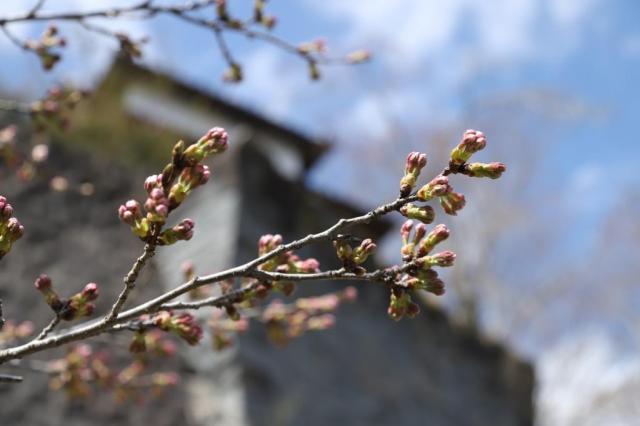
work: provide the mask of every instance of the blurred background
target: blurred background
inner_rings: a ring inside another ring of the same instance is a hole
[[[339,0],[284,2],[273,0],[267,7],[279,20],[273,33],[294,43],[325,38],[330,53],[340,54],[362,48],[372,51],[373,61],[358,66],[322,66],[320,81],[310,81],[304,62],[271,46],[241,37],[229,37],[229,45],[244,68],[244,81],[236,85],[221,81],[225,65],[209,32],[163,16],[152,20],[95,21],[135,36],[150,36],[140,64],[316,141],[330,141],[331,147],[304,175],[305,183],[315,192],[363,211],[395,197],[407,151],[417,150],[429,154],[427,173],[437,173],[466,128],[480,129],[488,136],[488,148],[477,156],[480,160],[506,162],[509,172],[498,181],[458,179],[453,184],[467,195],[467,207],[451,223],[453,248],[458,254],[458,265],[446,275],[447,294],[428,303],[440,305],[454,321],[509,349],[535,367],[534,409],[536,425],[632,425],[640,413],[640,221],[640,181],[637,158],[640,153],[637,128],[640,99],[639,71],[640,63],[640,3],[630,0],[409,1],[351,1]],[[4,98],[35,100],[54,83],[69,83],[92,90],[111,72],[116,45],[110,40],[87,32],[75,24],[59,24],[69,42],[63,61],[50,74],[42,71],[37,60],[0,36],[0,87]],[[44,10],[83,10],[133,2],[49,0]],[[384,236],[378,263],[397,262],[400,242],[394,230]],[[33,2],[17,0],[0,4],[0,16],[23,11]],[[21,38],[38,37],[43,26],[28,24],[11,27]],[[241,15],[250,13],[248,2],[229,1],[229,8]]]

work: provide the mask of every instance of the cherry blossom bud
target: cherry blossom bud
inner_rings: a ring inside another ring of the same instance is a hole
[[[339,238],[335,240],[334,239],[333,244],[336,250],[336,254],[338,258],[343,264],[352,263],[354,254],[353,249],[347,241],[346,239]]]
[[[125,223],[131,226],[135,226],[136,222],[140,221],[143,217],[142,212],[142,208],[139,202],[135,200],[128,200],[125,204],[120,206],[118,210],[118,214],[120,219]]]
[[[282,244],[283,240],[281,235],[277,234],[275,235],[267,234],[262,236],[259,240],[258,245],[258,252],[261,256],[270,252],[274,250]]]
[[[195,224],[193,220],[189,219],[184,219],[177,225],[169,229],[164,230],[160,235],[158,240],[160,245],[170,245],[175,243],[181,240],[190,240],[193,236]]]
[[[46,302],[51,308],[55,312],[59,311],[63,304],[56,292],[53,289],[52,282],[50,278],[45,274],[41,274],[36,280],[34,284],[36,289],[44,296]]]
[[[238,83],[242,81],[244,76],[243,74],[243,70],[240,64],[233,62],[229,66],[223,74],[223,81],[231,83]]]
[[[145,190],[150,194],[154,188],[161,188],[162,186],[162,176],[160,175],[152,175],[148,177],[147,177],[145,181],[144,186]]]
[[[184,313],[177,315],[167,311],[160,311],[154,318],[154,323],[163,330],[175,333],[189,344],[194,345],[200,341],[202,337],[202,329],[197,323],[192,315],[188,313]]]
[[[321,75],[317,62],[311,60],[308,64],[309,72],[309,76],[311,80],[318,80],[320,79]]]
[[[84,288],[82,292],[82,295],[86,300],[91,301],[97,299],[99,292],[98,285],[95,283],[88,283]]]
[[[375,243],[370,239],[366,239],[361,242],[361,244],[353,251],[353,255],[352,259],[355,264],[360,264],[364,263],[377,247]]]
[[[418,177],[421,171],[427,164],[427,158],[426,154],[417,152],[411,152],[407,158],[405,168],[405,173],[400,182],[400,196],[405,197],[409,195],[415,186]]]
[[[227,4],[226,0],[217,0],[215,1],[217,17],[222,21],[229,21],[230,19],[227,8]]]
[[[325,330],[331,328],[335,325],[336,321],[335,316],[331,314],[323,314],[325,315],[316,316],[309,318],[307,322],[307,329],[312,331]]]
[[[424,201],[428,201],[434,198],[434,197],[443,196],[451,191],[451,186],[450,188],[448,177],[441,175],[439,175],[432,180],[428,183],[418,190],[416,194],[419,200]]]
[[[191,280],[195,275],[195,267],[192,261],[184,261],[181,265],[180,269],[181,269],[183,276],[183,278],[185,282]]]
[[[427,269],[433,266],[446,267],[452,266],[454,262],[456,257],[455,253],[450,251],[446,251],[427,256],[422,257],[416,260],[416,262],[422,269]]]
[[[155,187],[149,192],[149,196],[145,202],[144,206],[147,213],[146,217],[149,221],[159,223],[164,223],[169,213],[169,201],[161,188]]]
[[[314,258],[308,258],[308,259],[295,262],[295,268],[298,272],[305,273],[314,273],[319,272],[320,263]]]
[[[390,298],[390,303],[387,312],[390,317],[395,321],[400,321],[408,312],[409,306],[413,303],[408,293],[404,291],[396,291],[392,290]],[[415,311],[415,308],[410,308],[414,311]]]
[[[463,135],[462,139],[458,146],[451,152],[451,163],[457,165],[461,165],[468,161],[472,154],[483,149],[486,145],[486,138],[482,132],[474,130],[467,130]]]
[[[18,219],[12,216],[14,212],[13,208],[7,201],[5,197],[0,196],[0,258],[1,258],[10,251],[13,244],[15,242],[23,236],[24,232],[24,228],[18,220]]]
[[[132,341],[129,347],[129,351],[134,354],[142,353],[146,351],[146,333],[142,331],[138,331],[134,333]]]
[[[352,52],[347,55],[347,62],[351,64],[357,64],[369,61],[371,58],[371,52],[366,50],[359,50]]]
[[[81,292],[77,293],[70,298],[67,303],[63,304],[62,308],[58,313],[61,319],[68,321],[83,317],[86,317],[92,315],[95,309],[95,305],[91,301],[96,300],[99,294],[98,285],[95,283],[88,283]]]
[[[408,203],[401,207],[399,211],[404,216],[410,219],[415,219],[420,221],[426,224],[432,223],[435,217],[435,212],[431,206],[418,206],[412,203]]]
[[[439,243],[445,240],[449,237],[449,231],[447,227],[443,224],[439,224],[422,240],[418,246],[418,250],[416,254],[418,257],[422,257],[428,254]]]
[[[296,286],[294,282],[284,281],[278,281],[273,284],[273,289],[282,293],[286,296],[290,296],[295,292]]]
[[[224,152],[228,146],[228,134],[223,128],[215,127],[211,129],[195,143],[186,148],[182,157],[187,165],[194,165],[200,162],[210,155]]]
[[[418,244],[423,238],[426,234],[426,225],[422,223],[419,223],[414,229],[414,235],[413,242],[414,244]]]
[[[401,236],[403,243],[404,244],[408,244],[410,234],[413,227],[414,222],[412,220],[408,220],[403,223],[403,224],[400,230]]]
[[[446,195],[440,197],[440,203],[446,214],[457,215],[457,211],[461,210],[465,205],[466,201],[464,195],[453,191],[449,191]]]
[[[272,15],[264,15],[262,18],[261,23],[263,26],[269,30],[271,30],[276,26],[277,22],[277,17]]]
[[[185,142],[183,140],[179,140],[181,141],[177,142],[172,151],[172,164],[177,167],[181,167],[183,162],[183,157],[186,146]]]
[[[505,164],[498,162],[494,162],[490,163],[471,163],[467,165],[468,175],[472,177],[487,177],[492,179],[496,179],[500,177],[506,170]]]

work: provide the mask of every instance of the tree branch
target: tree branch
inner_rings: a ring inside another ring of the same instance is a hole
[[[13,359],[18,359],[24,356],[75,341],[82,340],[113,330],[115,325],[142,315],[165,309],[179,309],[186,305],[167,303],[188,292],[201,286],[218,282],[237,277],[256,277],[280,279],[298,278],[302,280],[313,279],[329,279],[336,271],[309,275],[314,278],[309,278],[303,274],[288,274],[268,273],[268,276],[257,270],[258,266],[267,261],[288,251],[296,250],[313,243],[334,239],[341,232],[356,225],[367,224],[375,219],[397,210],[404,205],[418,199],[414,194],[380,206],[363,215],[347,219],[341,219],[332,226],[321,232],[312,234],[279,247],[242,265],[217,273],[201,277],[195,277],[186,283],[155,298],[126,311],[118,313],[129,293],[141,269],[153,253],[153,249],[145,247],[145,253],[138,259],[125,279],[125,288],[109,314],[97,321],[87,323],[40,340],[36,339],[19,346],[0,351],[0,364]],[[256,289],[259,283],[258,281],[242,288],[216,298],[206,299],[208,306],[222,307],[231,305],[240,301],[250,292]],[[347,279],[356,279],[381,278],[381,272],[377,271],[370,274],[358,277],[346,272],[342,275]]]

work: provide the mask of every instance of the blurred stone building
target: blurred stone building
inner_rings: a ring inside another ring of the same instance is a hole
[[[194,140],[213,125],[225,127],[230,133],[230,150],[212,162],[213,178],[181,207],[178,215],[196,220],[196,235],[190,242],[159,250],[149,271],[143,277],[135,298],[140,301],[182,282],[179,265],[185,260],[193,261],[199,273],[211,273],[255,257],[258,237],[265,233],[281,233],[287,240],[326,228],[340,218],[358,214],[357,209],[306,188],[305,176],[329,146],[192,87],[124,61],[118,60],[91,97],[76,113],[72,132],[55,138],[51,158],[41,177],[28,184],[3,187],[28,232],[0,267],[6,317],[34,319],[41,326],[48,318],[30,284],[39,272],[46,272],[62,287],[76,288],[87,281],[98,281],[104,291],[99,308],[106,309],[106,301],[120,290],[120,278],[142,247],[117,220],[116,207],[130,196],[143,197],[142,178],[168,161],[170,149],[177,139]],[[340,308],[336,329],[301,337],[282,350],[270,345],[259,324],[240,337],[233,349],[216,354],[207,343],[185,351],[179,367],[184,382],[163,402],[153,401],[150,406],[124,411],[110,402],[95,404],[67,403],[62,395],[47,392],[45,378],[27,377],[28,386],[0,387],[0,416],[13,424],[45,425],[126,424],[248,425],[532,425],[532,368],[495,343],[486,342],[473,331],[454,326],[443,312],[427,306],[418,318],[395,323],[386,316],[387,292],[382,286],[358,285],[360,297],[356,304]],[[321,294],[343,287],[343,282],[300,284],[298,294]],[[329,245],[309,248],[300,255],[318,257],[323,265],[335,265],[335,258]],[[387,222],[378,222],[365,229],[354,229],[355,235],[377,237],[390,230]],[[59,174],[69,179],[69,190],[64,193],[49,191],[47,178]],[[95,194],[89,197],[73,190],[86,181],[95,184]],[[26,409],[36,401],[41,410]]]

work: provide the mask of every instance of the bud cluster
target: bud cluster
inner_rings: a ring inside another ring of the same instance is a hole
[[[465,196],[454,191],[450,185],[448,177],[443,175],[438,175],[428,183],[419,189],[416,194],[421,201],[429,201],[436,197],[438,197],[442,207],[447,214],[454,215],[466,205]]]
[[[17,132],[17,125],[10,125],[0,129],[0,159],[2,159],[3,164],[11,168],[17,167],[20,161],[20,156],[15,147],[15,139]]]
[[[277,299],[271,302],[263,312],[261,319],[266,325],[268,336],[273,343],[279,346],[285,346],[290,339],[298,337],[309,331],[316,331],[328,329],[335,325],[335,315],[333,314],[340,304],[347,302],[353,302],[357,296],[357,290],[353,287],[347,287],[344,291],[311,298],[298,299],[294,304],[288,305]]]
[[[203,332],[202,329],[190,313],[185,313],[175,314],[170,311],[161,311],[154,316],[152,320],[155,325],[163,331],[170,332],[175,334],[184,340],[190,345],[196,345],[201,340]]]
[[[287,251],[259,265],[258,269],[269,272],[290,273],[314,273],[319,272],[320,263],[314,258],[302,259],[291,251]],[[277,234],[267,234],[260,237],[258,244],[258,254],[262,256],[271,252],[283,244],[283,239],[281,235]],[[278,281],[273,283],[273,288],[287,295],[292,294],[295,289],[294,283]]]
[[[108,356],[105,351],[94,352],[92,348],[86,344],[69,345],[67,353],[63,358],[48,362],[48,369],[53,374],[49,386],[54,390],[63,389],[69,398],[77,399],[89,397],[93,391],[93,387],[97,387],[107,390],[112,390],[117,400],[121,402],[135,400],[141,402],[144,396],[149,395],[148,389],[154,395],[178,384],[179,380],[177,374],[170,372],[155,373],[146,376],[142,374],[147,370],[147,362],[138,358],[119,372],[110,366]]]
[[[149,176],[145,181],[144,186],[148,196],[143,205],[135,200],[130,200],[119,207],[118,213],[121,220],[130,226],[133,233],[143,240],[148,241],[156,230],[160,230],[167,220],[170,213],[179,206],[194,189],[208,181],[211,173],[209,167],[201,163],[207,156],[224,152],[228,145],[228,135],[224,129],[217,127],[211,129],[195,143],[187,147],[183,141],[179,141],[173,148],[172,161],[166,166],[161,174]],[[189,240],[193,237],[194,222],[190,219],[184,219],[177,225],[158,234],[157,243],[161,245],[169,245],[181,240]]]
[[[449,229],[443,224],[436,225],[428,234],[425,224],[420,223],[415,226],[413,220],[407,220],[402,226],[400,231],[403,244],[401,250],[402,259],[406,262],[412,262],[413,266],[407,272],[402,274],[392,286],[390,304],[387,312],[393,320],[401,320],[404,316],[413,317],[419,313],[419,306],[412,301],[408,290],[425,290],[436,295],[442,295],[445,291],[444,283],[432,267],[447,267],[453,265],[456,255],[450,251],[445,251],[433,254],[431,253],[437,245],[449,237]]]
[[[415,226],[413,220],[408,220],[403,225],[400,230],[403,245],[401,249],[402,259],[406,262],[413,261],[419,268],[428,269],[433,266],[442,266],[440,267],[452,266],[456,255],[449,251],[429,255],[436,245],[445,240],[449,237],[449,230],[443,223],[436,226],[427,234],[425,225],[421,223]],[[410,237],[413,230],[413,238]]]
[[[24,48],[33,51],[40,59],[43,69],[49,71],[60,61],[61,57],[57,50],[59,48],[64,48],[66,45],[66,39],[59,36],[57,26],[52,25],[47,27],[38,40],[30,40],[24,43]]]
[[[155,329],[150,330],[142,329],[134,333],[132,341],[129,347],[129,351],[134,354],[140,354],[145,353],[152,354],[163,357],[173,357],[177,351],[177,348],[174,342],[166,338],[164,333],[162,331]]]
[[[69,115],[75,108],[80,101],[87,96],[87,92],[60,86],[55,86],[47,91],[46,96],[42,99],[31,103],[30,109],[30,113],[37,129],[42,129],[50,125],[66,131],[70,124]]]
[[[254,22],[263,26],[269,30],[273,29],[277,22],[276,17],[272,15],[268,15],[264,13],[265,6],[266,0],[254,0],[254,9],[253,18]]]
[[[376,244],[370,239],[364,239],[358,246],[354,248],[348,243],[348,237],[339,236],[338,238],[333,241],[337,256],[344,268],[357,274],[362,274],[367,271],[361,266],[377,248]]]
[[[391,291],[391,298],[389,302],[389,306],[387,309],[387,314],[395,321],[399,321],[406,316],[410,318],[415,318],[420,312],[420,306],[411,300],[411,296],[405,291],[394,287]]]
[[[98,298],[99,292],[97,283],[88,283],[83,290],[75,294],[68,299],[61,299],[53,288],[52,280],[46,274],[41,274],[35,281],[35,287],[43,296],[45,301],[59,318],[66,321],[71,321],[78,318],[86,317],[92,315],[95,309],[94,301]]]
[[[142,44],[146,43],[148,40],[144,38],[138,41],[134,41],[127,35],[120,32],[114,33],[114,37],[119,41],[120,52],[127,57],[131,59],[138,59],[142,57]]]
[[[232,334],[245,332],[249,327],[249,322],[247,318],[240,318],[238,315],[235,319],[233,318],[225,317],[223,311],[219,310],[214,310],[209,323],[210,330],[212,338],[212,345],[214,350],[219,351],[229,347],[233,345],[233,341]],[[227,310],[227,317],[229,314]]]
[[[11,320],[7,320],[4,324],[0,330],[0,348],[19,340],[26,338],[33,334],[34,330],[34,324],[30,321],[24,321],[20,323],[16,323]]]
[[[14,209],[4,196],[0,196],[0,259],[9,252],[16,241],[21,238],[24,233],[24,228],[17,218],[13,217]]]

